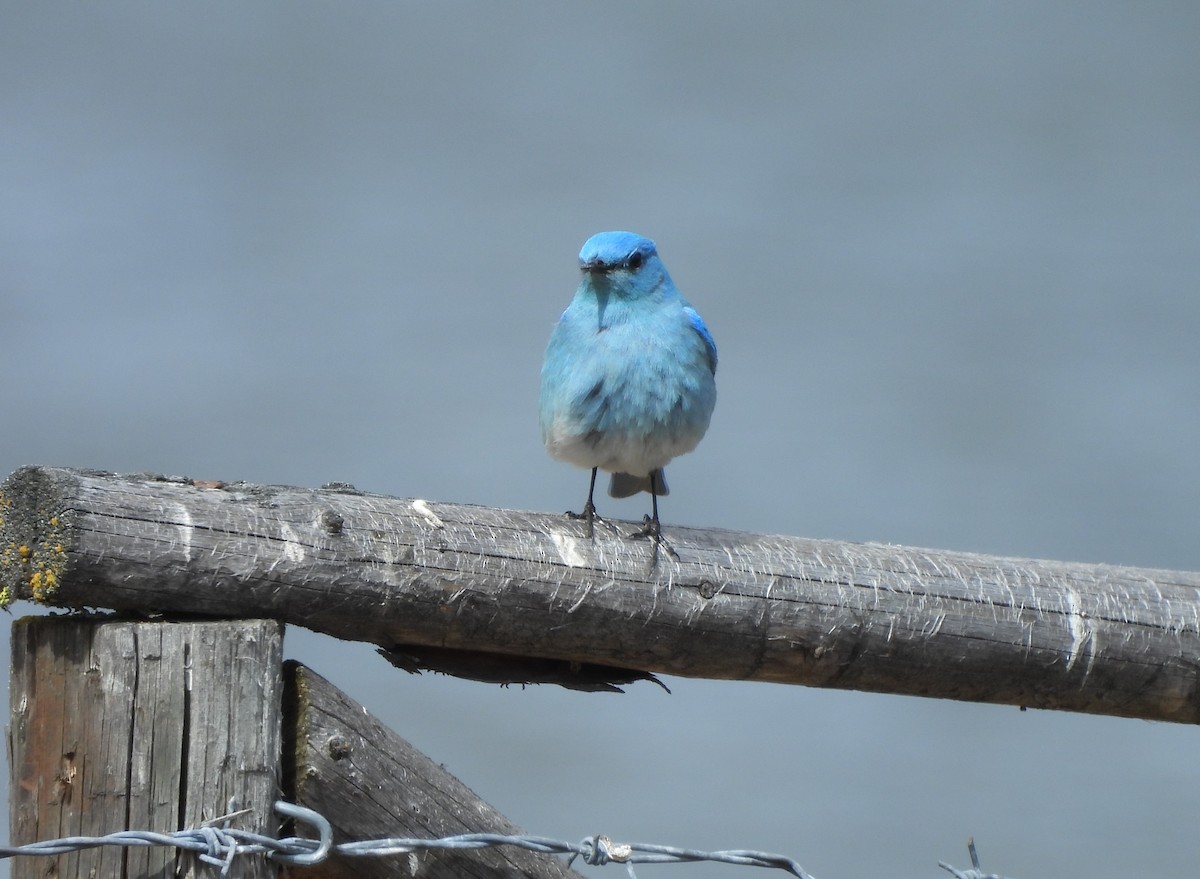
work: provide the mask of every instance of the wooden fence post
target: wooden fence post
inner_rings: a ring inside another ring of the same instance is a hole
[[[156,622],[30,617],[15,622],[12,635],[10,763],[10,837],[14,845],[75,835],[100,835],[126,829],[171,832],[241,809],[254,810],[232,826],[274,836],[279,822],[272,809],[279,790],[282,626],[274,621]],[[18,858],[11,861],[13,879],[104,877],[201,877],[213,873],[190,854],[171,848],[126,848],[101,847],[54,858]],[[278,869],[262,856],[239,857],[228,875],[250,879],[278,876]]]

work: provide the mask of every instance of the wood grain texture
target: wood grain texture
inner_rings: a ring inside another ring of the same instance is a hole
[[[395,837],[430,839],[469,833],[519,834],[520,830],[455,778],[314,672],[291,661],[285,665],[288,718],[284,752],[293,801],[323,814],[334,826],[334,843]],[[566,868],[562,859],[509,847],[458,852],[427,852],[381,858],[336,857],[296,874],[313,879],[361,879],[413,875],[431,879],[564,879],[580,875]]]
[[[10,828],[14,845],[75,835],[97,836],[128,829],[167,832],[194,826],[239,808],[254,810],[235,826],[274,836],[278,827],[273,805],[278,796],[280,759],[281,627],[274,621],[237,621],[217,623],[142,623],[96,619],[39,617],[19,619],[13,626],[10,728],[11,777]],[[41,877],[196,877],[212,875],[210,869],[176,848],[101,848],[50,858],[18,858],[11,861],[14,879]],[[278,869],[258,855],[236,859],[231,877],[274,877]]]
[[[676,675],[796,683],[1190,722],[1200,721],[1200,574],[985,556],[905,547],[667,527],[677,558],[601,526],[589,541],[581,523],[550,515],[369,495],[345,486],[316,490],[271,486],[208,484],[47,468],[23,468],[0,487],[0,583],[14,595],[59,605],[275,618],[341,637],[380,645],[415,644],[608,665]]]

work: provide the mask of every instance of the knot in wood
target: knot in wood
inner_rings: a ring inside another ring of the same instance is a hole
[[[328,533],[332,535],[338,535],[343,532],[344,518],[342,515],[331,509],[327,509],[321,513],[319,521],[320,526]]]
[[[346,758],[350,755],[352,750],[351,745],[348,739],[341,735],[333,735],[326,741],[326,751],[330,758],[336,761],[342,760]]]

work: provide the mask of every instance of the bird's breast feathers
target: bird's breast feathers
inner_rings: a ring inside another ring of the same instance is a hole
[[[542,427],[547,446],[553,456],[582,466],[641,475],[665,465],[671,458],[692,450],[706,431],[715,402],[715,350],[706,330],[702,335],[695,325],[691,308],[678,307],[639,321],[618,321],[602,326],[565,315],[553,335],[543,379]]]

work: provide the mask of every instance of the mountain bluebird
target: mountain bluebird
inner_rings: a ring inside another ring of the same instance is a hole
[[[693,450],[706,432],[715,404],[716,345],[699,314],[676,289],[651,240],[627,231],[597,233],[585,243],[578,257],[583,276],[571,302],[552,331],[541,374],[540,415],[542,438],[552,457],[592,470],[587,502],[581,514],[569,514],[587,520],[590,537],[596,515],[593,497],[598,468],[612,473],[609,494],[620,499],[646,490],[652,496],[652,512],[636,535],[661,540],[657,498],[669,494],[663,468],[675,457]]]

